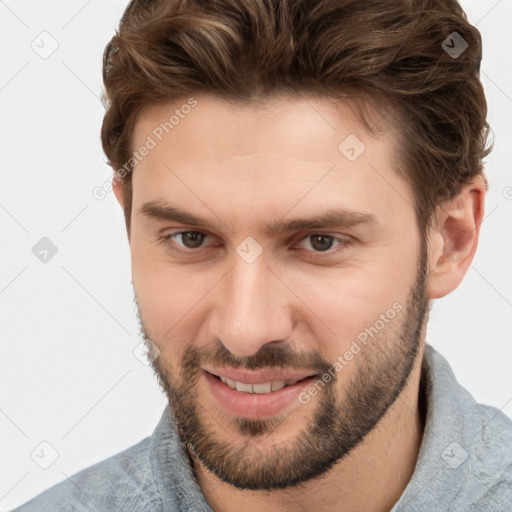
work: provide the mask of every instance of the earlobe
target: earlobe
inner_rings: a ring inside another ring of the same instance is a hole
[[[448,294],[460,285],[471,264],[477,249],[480,227],[483,219],[486,185],[483,177],[479,175],[475,177],[471,183],[462,189],[461,193],[439,210],[435,223],[435,228],[429,239],[429,259],[430,267],[427,286],[427,294],[430,299],[440,298]]]

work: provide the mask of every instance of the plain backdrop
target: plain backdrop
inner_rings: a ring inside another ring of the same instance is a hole
[[[111,193],[101,201],[93,197],[92,190],[112,176],[100,145],[99,132],[104,111],[99,97],[102,90],[101,63],[103,48],[113,33],[127,2],[118,0],[18,1],[0,1],[1,68],[0,73],[1,129],[0,145],[1,165],[0,214],[2,241],[0,276],[1,351],[0,358],[1,403],[0,408],[0,508],[7,511],[81,469],[125,449],[151,434],[160,417],[166,402],[150,368],[137,357],[140,339],[131,284],[130,256],[122,211]],[[462,0],[469,19],[483,33],[484,49],[481,76],[486,91],[495,147],[485,164],[490,184],[478,251],[463,283],[454,293],[435,302],[426,339],[448,359],[458,379],[478,401],[495,406],[512,417],[512,269],[512,128],[511,1]],[[36,257],[34,245],[48,255]]]

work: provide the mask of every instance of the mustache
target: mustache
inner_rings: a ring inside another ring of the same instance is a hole
[[[263,345],[256,354],[248,356],[235,356],[224,346],[220,340],[216,340],[214,348],[200,347],[191,344],[185,352],[182,361],[182,367],[185,372],[197,370],[204,364],[216,366],[228,366],[236,369],[247,370],[272,369],[283,369],[310,370],[316,373],[322,373],[328,370],[331,366],[320,350],[311,348],[301,353],[294,352],[286,342],[276,342]]]

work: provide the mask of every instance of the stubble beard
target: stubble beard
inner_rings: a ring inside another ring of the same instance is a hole
[[[263,444],[288,418],[281,415],[267,419],[254,419],[223,416],[215,418],[201,405],[198,395],[198,383],[203,371],[201,367],[206,361],[245,369],[272,368],[305,368],[317,369],[320,376],[333,366],[314,349],[305,354],[296,354],[284,345],[270,344],[263,346],[257,354],[237,359],[220,343],[212,350],[191,345],[185,352],[180,365],[179,375],[175,376],[160,356],[152,362],[153,369],[169,401],[169,407],[181,441],[188,452],[190,462],[197,458],[204,467],[223,481],[242,490],[268,490],[292,487],[324,474],[359,444],[376,426],[403,391],[419,358],[423,332],[428,317],[429,305],[426,294],[427,254],[423,248],[418,268],[417,278],[409,293],[404,314],[400,313],[392,322],[401,321],[401,328],[391,334],[386,334],[387,325],[373,343],[363,348],[350,363],[358,365],[352,379],[343,384],[344,398],[340,398],[336,386],[339,381],[338,375],[325,385],[310,405],[304,428],[291,438],[269,447]],[[143,338],[151,340],[138,311]],[[297,414],[300,405],[292,410],[290,415]],[[152,340],[159,347],[158,341]]]

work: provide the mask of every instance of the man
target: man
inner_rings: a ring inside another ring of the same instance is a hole
[[[454,0],[418,0],[190,1],[138,0],[127,7],[118,32],[106,48],[104,64],[107,109],[102,130],[103,147],[115,172],[112,188],[124,211],[132,258],[132,273],[141,327],[154,369],[170,401],[153,435],[128,450],[82,471],[17,510],[219,511],[501,511],[512,510],[512,421],[493,407],[479,404],[458,384],[446,360],[424,341],[431,300],[443,297],[459,286],[476,252],[487,186],[481,160],[488,154],[486,104],[479,76],[481,37]]]

